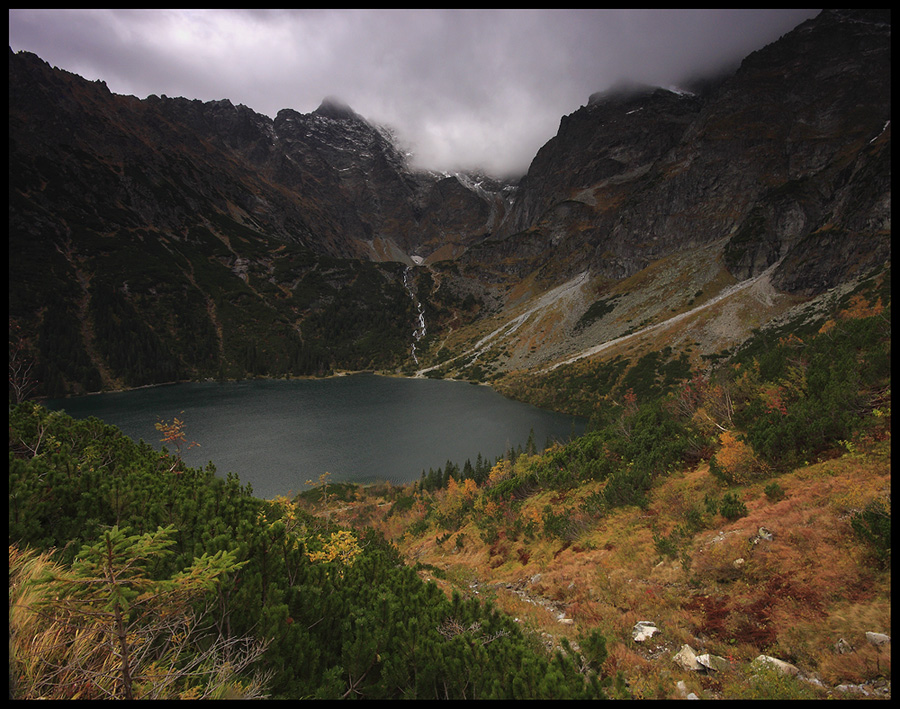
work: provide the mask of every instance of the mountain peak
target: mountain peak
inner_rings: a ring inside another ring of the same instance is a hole
[[[589,98],[588,105],[592,105],[604,101],[616,99],[627,99],[641,95],[648,95],[659,89],[660,87],[626,79],[619,81],[607,89],[593,94]]]
[[[355,119],[360,119],[360,116],[356,113],[344,102],[332,96],[324,98],[319,107],[313,113],[319,116],[340,120]]]

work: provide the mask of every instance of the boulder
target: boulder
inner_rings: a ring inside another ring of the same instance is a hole
[[[650,638],[659,631],[659,630],[652,621],[640,621],[635,624],[632,633],[632,637],[635,642],[642,642]]]
[[[834,652],[837,654],[847,654],[853,651],[853,647],[843,638],[841,638],[834,644]]]
[[[705,667],[698,662],[696,652],[689,645],[684,644],[678,653],[673,656],[673,661],[684,669],[694,671],[701,671]]]
[[[866,638],[869,643],[876,646],[882,646],[889,645],[891,641],[890,636],[881,633],[871,632],[866,632]]]
[[[776,669],[786,675],[797,676],[800,672],[799,668],[792,664],[782,660],[766,655],[760,655],[751,663],[755,666],[767,665]]]
[[[771,541],[774,539],[774,535],[771,531],[766,528],[761,526],[759,527],[756,535],[751,538],[751,544],[756,545],[763,541]]]
[[[723,657],[706,653],[696,657],[697,662],[705,668],[709,670],[718,671],[722,671],[728,669],[729,665],[727,660]]]

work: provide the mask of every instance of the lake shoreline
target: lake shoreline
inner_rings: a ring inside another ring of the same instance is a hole
[[[365,370],[343,370],[327,375],[320,376],[310,375],[283,377],[246,377],[238,379],[188,379],[154,383],[131,387],[113,388],[58,397],[40,396],[33,398],[38,403],[50,400],[63,400],[89,396],[129,392],[185,384],[232,384],[250,381],[324,381],[344,377],[365,374],[390,378],[417,380],[444,381],[462,382],[487,387],[496,391],[489,383],[465,379],[409,375],[381,370],[363,369]]]
[[[279,378],[176,382],[45,400],[47,409],[62,410],[76,418],[95,417],[116,426],[135,441],[143,440],[158,448],[159,433],[154,424],[177,417],[186,422],[188,439],[197,440],[201,448],[184,454],[186,464],[196,467],[213,460],[218,470],[237,473],[242,482],[252,483],[255,496],[264,497],[309,489],[305,483],[328,471],[333,483],[406,485],[430,470],[451,462],[460,466],[480,455],[491,460],[526,443],[531,428],[535,441],[565,441],[582,434],[587,422],[584,418],[547,410],[504,396],[489,386],[462,386],[471,382],[368,371],[339,372],[327,377]]]

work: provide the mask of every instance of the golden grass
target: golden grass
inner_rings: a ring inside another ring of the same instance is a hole
[[[105,628],[100,625],[83,628],[72,628],[48,618],[39,608],[45,599],[38,582],[49,575],[61,573],[62,569],[52,561],[50,552],[39,554],[9,546],[9,643],[11,691],[16,699],[46,699],[109,698],[113,692],[112,683],[104,680],[115,675],[116,664],[113,657],[102,649],[105,645]],[[94,681],[86,680],[89,675],[97,677]],[[84,672],[82,668],[89,668],[90,673]]]
[[[410,535],[409,525],[424,517],[424,505],[374,522],[400,549],[409,561],[430,564],[445,571],[441,587],[488,599],[553,645],[563,636],[573,640],[597,628],[606,636],[610,653],[606,670],[623,672],[636,698],[671,698],[679,678],[701,697],[720,697],[748,684],[742,667],[759,654],[771,654],[794,663],[832,685],[890,677],[890,653],[866,644],[865,631],[890,633],[890,572],[876,568],[850,526],[851,515],[890,490],[890,434],[884,441],[862,441],[846,446],[848,452],[774,478],[759,479],[731,490],[747,505],[747,515],[732,521],[707,512],[703,498],[720,498],[728,489],[711,476],[706,465],[672,474],[654,485],[647,508],[619,508],[597,520],[581,515],[581,530],[568,541],[545,535],[539,522],[545,506],[570,509],[578,519],[579,501],[599,487],[597,482],[564,493],[543,490],[499,512],[493,508],[494,518],[532,520],[535,535],[513,534],[505,527],[490,544],[483,542],[473,515],[440,546],[435,539],[447,531],[430,526],[423,534]],[[696,650],[731,658],[735,669],[731,674],[703,679],[677,667],[670,658],[685,642]],[[654,621],[661,630],[645,647],[631,640],[631,630],[639,620]],[[657,550],[656,539],[670,535],[678,544],[678,554],[669,557]],[[785,490],[784,498],[772,501],[764,492],[773,479]],[[834,647],[842,637],[855,648],[849,655],[836,655]],[[689,514],[703,522],[699,530],[685,524]],[[771,532],[772,539],[759,539],[760,527]],[[454,545],[459,534],[466,540],[461,549]],[[574,622],[560,624],[558,612]]]

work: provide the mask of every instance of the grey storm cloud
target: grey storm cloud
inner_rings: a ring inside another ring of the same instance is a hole
[[[327,96],[336,96],[370,121],[390,127],[418,166],[441,170],[478,168],[499,175],[523,174],[539,148],[556,133],[561,117],[585,104],[589,96],[625,79],[667,87],[729,66],[817,14],[819,10],[131,10],[10,10],[9,15],[10,49],[32,51],[50,64],[93,80],[104,80],[112,92],[143,98],[151,94],[177,96],[206,101],[225,98],[273,118],[282,107],[310,113]]]

